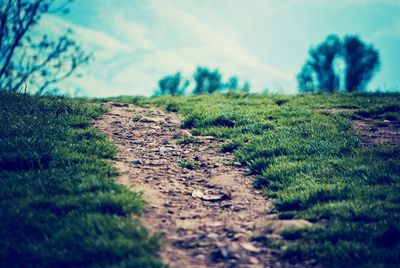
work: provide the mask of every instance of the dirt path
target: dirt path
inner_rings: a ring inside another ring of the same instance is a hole
[[[118,148],[117,160],[112,163],[122,172],[117,182],[135,190],[143,191],[145,199],[148,203],[144,212],[143,220],[150,230],[165,234],[166,245],[161,258],[173,267],[288,267],[275,258],[271,249],[263,248],[259,243],[250,241],[251,237],[259,232],[268,220],[273,220],[277,223],[275,214],[270,213],[272,204],[252,188],[252,177],[246,176],[246,169],[233,162],[233,155],[218,153],[215,148],[217,143],[210,137],[200,137],[197,142],[182,144],[177,143],[178,138],[191,137],[190,133],[180,128],[180,119],[174,114],[166,113],[156,108],[140,108],[132,105],[128,107],[118,104],[108,104],[112,110],[96,123],[96,127],[109,135]],[[283,227],[280,221],[276,228]],[[269,238],[274,236],[272,229]]]
[[[364,118],[360,117],[356,119],[350,119],[354,131],[358,133],[359,139],[361,143],[367,146],[374,146],[378,145],[391,146],[395,146],[400,144],[400,126],[399,122],[386,120],[369,118]],[[328,109],[319,109],[316,111],[331,113],[342,113],[353,112],[357,111],[356,109],[336,108],[330,108]]]

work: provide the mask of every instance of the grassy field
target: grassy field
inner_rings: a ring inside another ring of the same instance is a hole
[[[158,259],[157,255],[160,245],[158,237],[150,235],[137,219],[144,205],[140,195],[116,184],[113,179],[117,172],[105,161],[113,157],[116,148],[104,136],[91,127],[92,121],[104,112],[103,108],[87,105],[79,101],[60,98],[41,98],[25,95],[0,92],[0,146],[0,267],[158,267],[163,266]]]
[[[394,267],[400,264],[400,146],[366,146],[360,143],[358,135],[352,128],[351,119],[374,119],[379,126],[389,123],[400,128],[400,94],[342,95],[309,95],[289,97],[236,94],[222,94],[187,97],[164,97],[152,98],[122,97],[112,99],[144,106],[151,105],[163,106],[166,110],[177,112],[184,118],[182,127],[191,129],[194,134],[214,136],[225,142],[220,150],[224,152],[234,152],[237,160],[246,165],[255,176],[254,187],[262,190],[272,199],[281,219],[306,219],[314,223],[312,228],[300,230],[288,230],[282,234],[286,239],[286,248],[284,257],[299,261],[314,258],[320,263],[326,266],[365,267]],[[333,113],[328,109],[342,109],[344,113]]]
[[[109,99],[146,106],[155,105],[180,114],[183,119],[182,127],[191,129],[194,134],[215,136],[224,143],[219,149],[224,152],[234,152],[237,160],[246,165],[255,176],[254,186],[273,199],[275,207],[281,219],[306,219],[314,223],[313,228],[285,230],[282,235],[285,239],[283,257],[296,261],[315,259],[327,267],[397,267],[400,262],[400,146],[367,146],[361,143],[358,135],[352,127],[352,120],[367,120],[377,128],[390,124],[396,128],[400,127],[400,94],[372,95],[309,95],[288,97],[239,94],[219,94],[188,97],[160,97],[156,98],[124,97]],[[137,219],[144,205],[140,195],[116,184],[113,179],[117,172],[105,161],[113,157],[116,149],[104,136],[92,128],[92,121],[105,111],[99,106],[87,105],[85,101],[60,98],[44,98],[0,92],[0,119],[2,123],[0,130],[0,264],[7,267],[73,267],[77,266],[100,267],[163,267],[157,256],[160,246],[159,238],[149,235]],[[181,166],[196,168],[196,163],[182,162]],[[196,138],[178,141],[182,143],[195,142]],[[267,238],[263,242],[273,246]]]

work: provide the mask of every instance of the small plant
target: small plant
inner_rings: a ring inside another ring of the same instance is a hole
[[[166,111],[171,112],[178,112],[179,110],[179,105],[175,103],[168,103],[165,108]]]
[[[184,145],[193,143],[197,143],[199,141],[198,138],[191,136],[188,137],[178,138],[176,142],[178,143],[176,144],[182,144]]]
[[[178,164],[181,168],[191,169],[192,170],[196,169],[200,167],[200,162],[198,161],[192,161],[188,160],[190,161],[179,161]]]
[[[141,118],[141,116],[139,115],[133,115],[135,116],[131,117],[131,121],[134,122],[138,122]]]
[[[224,153],[231,152],[235,151],[238,147],[239,149],[240,144],[239,144],[235,141],[228,141],[230,142],[226,142],[221,146],[220,151],[220,152]]]
[[[303,236],[304,232],[304,229],[298,228],[286,228],[280,233],[282,237],[288,240],[295,240],[299,239]]]
[[[285,105],[289,100],[288,98],[279,98],[275,100],[276,105],[281,106]]]

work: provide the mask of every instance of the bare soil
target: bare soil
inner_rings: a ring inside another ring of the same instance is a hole
[[[352,119],[351,121],[353,130],[358,133],[360,142],[367,146],[374,146],[378,145],[391,146],[400,145],[400,122],[391,121],[387,120],[382,120],[370,118],[359,118],[357,119]],[[353,112],[357,109],[339,108],[332,108],[328,109],[320,109],[316,111],[331,113],[342,113]]]
[[[369,146],[379,145],[392,146],[400,144],[400,124],[392,121],[387,120],[365,119],[358,119],[356,120],[352,120],[352,125],[354,129],[359,133],[359,138],[362,143]]]
[[[141,220],[151,231],[164,234],[165,246],[161,254],[161,259],[172,267],[301,267],[281,261],[276,257],[279,251],[263,246],[260,242],[252,241],[252,237],[262,235],[271,240],[280,238],[279,233],[285,226],[308,227],[310,222],[293,220],[279,221],[273,212],[272,203],[252,187],[253,178],[246,174],[247,170],[238,163],[235,163],[231,154],[217,152],[218,142],[211,137],[196,137],[198,141],[185,144],[177,143],[178,139],[191,136],[190,132],[180,129],[181,122],[177,115],[154,108],[142,108],[130,105],[115,104],[108,104],[111,110],[95,123],[95,127],[106,133],[118,148],[117,158],[112,162],[119,170],[121,175],[117,178],[118,182],[136,191],[142,191],[147,204]],[[184,164],[193,163],[192,167]],[[270,222],[269,228],[264,227]]]

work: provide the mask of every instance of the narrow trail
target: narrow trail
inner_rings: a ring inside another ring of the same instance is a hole
[[[267,221],[273,221],[278,224],[275,229],[281,228],[284,221],[278,221],[272,211],[271,203],[252,188],[252,177],[246,175],[246,169],[233,161],[233,155],[216,152],[217,142],[210,137],[196,137],[199,141],[186,144],[177,144],[177,138],[190,137],[190,133],[180,128],[180,119],[174,114],[165,112],[156,108],[142,108],[130,105],[114,104],[108,104],[111,110],[95,123],[96,128],[108,134],[118,148],[117,159],[112,163],[120,170],[121,174],[117,181],[136,191],[142,191],[147,203],[142,220],[150,230],[164,234],[166,244],[161,255],[162,259],[172,267],[286,267],[293,266],[278,260],[271,249],[263,248],[260,243],[251,241],[251,237],[262,232]],[[270,230],[268,237],[273,237],[276,230]],[[188,162],[194,166],[188,168]],[[291,222],[296,226],[299,222]]]

